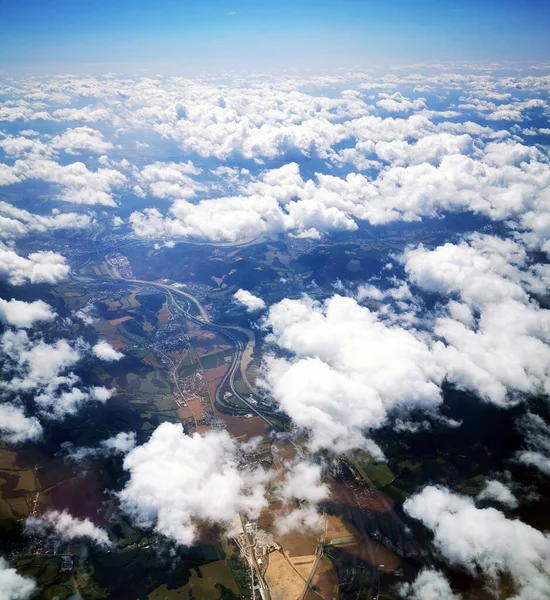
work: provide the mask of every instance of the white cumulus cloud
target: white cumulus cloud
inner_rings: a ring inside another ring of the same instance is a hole
[[[520,421],[520,430],[524,433],[526,449],[519,452],[516,457],[519,462],[536,468],[546,475],[550,475],[550,426],[538,415],[528,412]]]
[[[550,282],[550,272],[547,265],[531,265],[524,247],[514,241],[486,235],[474,234],[457,244],[447,243],[432,250],[421,246],[404,251],[402,260],[411,281],[426,291],[439,294],[448,300],[447,312],[435,320],[434,333],[440,341],[435,343],[434,350],[438,361],[447,373],[447,377],[458,387],[474,391],[485,399],[505,407],[517,402],[520,394],[548,393],[550,386],[550,310],[542,309],[532,297],[533,294],[544,294]]]
[[[444,574],[439,571],[428,569],[423,569],[412,583],[407,583],[397,586],[401,597],[410,600],[459,600],[461,596],[454,594],[448,581]]]
[[[509,508],[516,508],[518,505],[518,501],[509,488],[499,481],[497,480],[486,480],[484,488],[477,497],[481,500],[484,499],[493,500],[501,503]]]
[[[36,417],[27,417],[22,407],[9,403],[2,403],[0,406],[0,439],[9,444],[14,444],[26,441],[35,440],[39,439],[43,433],[43,429],[40,423]]]
[[[289,466],[284,475],[284,479],[274,492],[275,496],[284,502],[285,508],[281,514],[277,515],[275,525],[278,531],[283,534],[293,530],[300,530],[304,529],[321,530],[324,521],[318,510],[318,504],[329,497],[330,493],[328,485],[322,482],[322,470],[320,465],[307,461],[299,461]],[[296,502],[300,503],[298,507],[293,506]]]
[[[35,581],[30,578],[21,576],[15,568],[11,567],[7,561],[2,557],[0,557],[0,589],[3,600],[27,600],[33,596],[37,588]]]
[[[196,538],[198,522],[203,521],[229,526],[241,512],[256,517],[266,504],[264,494],[264,475],[262,470],[252,470],[240,460],[238,443],[224,431],[209,431],[203,436],[196,433],[191,436],[185,434],[181,425],[166,422],[157,427],[148,441],[130,451],[124,459],[124,467],[131,477],[119,495],[123,510],[128,513],[136,525],[154,529],[159,533],[184,545],[191,545]]]
[[[101,341],[93,346],[93,353],[99,358],[105,361],[110,362],[117,361],[123,358],[124,354],[120,352],[115,349],[106,341]]]
[[[478,509],[470,498],[454,494],[445,488],[429,486],[405,501],[404,510],[412,517],[421,521],[434,535],[434,543],[437,548],[450,563],[463,566],[475,574],[477,569],[481,569],[485,575],[495,580],[503,573],[510,576],[516,588],[515,598],[523,600],[541,600],[550,597],[550,536],[539,531],[517,519],[507,519],[503,513],[493,508]]]
[[[0,298],[0,321],[9,325],[20,328],[28,328],[33,326],[35,322],[48,321],[52,321],[56,315],[49,305],[42,300],[38,300],[30,303],[13,299],[8,301],[4,299]]]
[[[266,306],[265,302],[260,298],[254,295],[250,292],[243,289],[239,289],[233,296],[236,301],[240,304],[246,307],[248,312],[255,312],[264,309]]]
[[[23,329],[16,330],[7,329],[0,338],[0,356],[3,360],[3,369],[9,376],[0,382],[0,388],[6,396],[24,393],[32,393],[33,402],[42,417],[61,419],[67,415],[76,413],[83,404],[92,401],[105,402],[114,394],[114,390],[103,387],[80,388],[80,378],[71,370],[90,349],[80,338],[71,343],[63,338],[48,344],[40,337],[32,337]],[[11,417],[15,418],[16,412]]]
[[[64,449],[68,458],[77,462],[90,458],[100,456],[107,456],[119,454],[126,454],[132,450],[136,444],[136,436],[135,432],[120,432],[102,441],[95,447],[75,447],[70,443],[63,444]]]
[[[25,533],[43,536],[48,535],[65,542],[75,539],[87,539],[98,545],[107,547],[112,545],[105,530],[97,526],[88,519],[79,519],[74,517],[66,511],[58,511],[54,510],[46,513],[38,517],[28,517],[25,523]]]
[[[266,361],[264,379],[274,398],[296,425],[309,431],[311,449],[331,448],[339,452],[356,447],[365,447],[368,443],[362,432],[383,425],[391,411],[418,408],[434,411],[441,402],[440,387],[444,374],[421,333],[413,329],[407,330],[379,320],[376,314],[358,304],[354,299],[336,295],[320,304],[306,297],[299,300],[284,300],[271,307],[263,325],[272,331],[269,339],[295,356],[291,359],[268,357]],[[368,448],[381,458],[381,452],[370,443]]]
[[[20,256],[17,252],[12,249],[0,244],[0,277],[7,279],[10,284],[15,285],[21,285],[25,283],[55,283],[66,278],[70,272],[70,268],[65,259],[62,255],[49,251],[43,251],[31,253],[27,258]]]

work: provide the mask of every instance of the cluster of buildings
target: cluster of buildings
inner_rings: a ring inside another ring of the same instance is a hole
[[[127,257],[117,252],[113,252],[105,256],[105,261],[110,268],[114,272],[112,273],[116,278],[117,276],[124,279],[133,279],[135,278],[130,264]]]

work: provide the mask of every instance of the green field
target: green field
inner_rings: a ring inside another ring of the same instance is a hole
[[[374,464],[374,459],[368,452],[362,451],[356,451],[351,458],[351,462],[359,474],[367,483],[371,481],[378,488],[382,488],[389,485],[395,480],[395,476],[387,464],[384,463]]]
[[[199,359],[203,369],[209,369],[217,367],[228,363],[230,360],[234,350],[225,350],[208,355]]]
[[[165,584],[152,592],[149,596],[149,600],[158,600],[166,598],[195,598],[198,600],[236,600],[241,597],[238,592],[238,588],[231,570],[225,560],[220,560],[202,566],[192,570],[189,583],[181,588],[174,590],[168,590]]]
[[[46,600],[52,600],[55,598],[62,600],[69,598],[75,593],[72,572],[59,573],[59,569],[61,560],[60,556],[51,556],[47,557],[37,556],[17,559],[15,565],[22,576],[31,577],[36,580],[39,587],[41,588],[40,597]]]
[[[373,482],[377,487],[382,488],[386,486],[391,484],[395,479],[394,474],[386,464],[382,463],[383,464],[376,465],[372,464],[366,467],[365,471],[367,475]]]

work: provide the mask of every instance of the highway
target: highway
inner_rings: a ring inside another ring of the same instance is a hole
[[[245,372],[246,366],[243,356],[247,347],[254,348],[254,335],[252,331],[239,327],[224,326],[213,323],[199,300],[190,293],[163,283],[121,277],[94,276],[82,277],[73,272],[72,278],[76,280],[87,281],[94,279],[104,280],[116,284],[140,285],[144,287],[151,287],[159,289],[169,296],[174,306],[178,307],[184,317],[203,328],[208,329],[228,338],[235,349],[230,366],[216,390],[215,395],[215,404],[223,412],[228,414],[241,415],[247,414],[251,410],[260,416],[272,426],[271,422],[262,415],[235,389],[234,380],[237,369],[241,370],[242,378],[253,396],[257,392],[248,379]],[[225,403],[221,391],[228,382],[231,392],[249,408],[243,409]],[[175,295],[185,298],[187,302],[193,303],[200,314],[200,319],[194,316],[176,300]],[[248,339],[246,343],[240,338],[244,334]]]
[[[319,564],[319,562],[324,552],[324,547],[326,539],[327,522],[326,515],[324,515],[324,524],[322,536],[318,542],[316,553],[315,561],[313,565],[308,578],[300,595],[298,600],[304,600],[307,594],[310,590],[311,583],[314,577]]]
[[[195,297],[179,288],[176,288],[165,284],[143,280],[134,279],[130,279],[120,278],[124,281],[131,283],[145,284],[146,285],[162,288],[169,291],[171,296],[174,293],[183,296],[194,303],[198,309],[203,319],[206,323],[212,324],[206,311],[199,301]]]
[[[243,359],[246,349],[254,347],[254,335],[251,330],[235,326],[226,326],[215,324],[210,320],[208,315],[198,299],[188,293],[176,288],[163,284],[141,280],[122,279],[130,283],[135,283],[157,287],[163,289],[170,297],[173,303],[181,310],[185,317],[200,326],[216,332],[230,340],[235,349],[229,369],[223,377],[216,389],[215,396],[215,405],[232,414],[242,414],[250,411],[244,409],[240,411],[236,407],[226,404],[222,396],[222,392],[227,382],[233,395],[246,405],[248,409],[264,420],[271,427],[277,427],[265,415],[280,416],[276,413],[265,409],[261,412],[244,397],[235,387],[235,378],[237,370],[241,370],[241,377],[249,389],[252,395],[258,395],[257,391],[247,378],[246,371],[246,364]],[[198,319],[176,303],[174,294],[180,295],[193,302],[199,311],[202,319]],[[249,340],[245,343],[238,335],[243,333]]]
[[[251,412],[257,415],[271,427],[276,429],[280,429],[277,424],[270,421],[268,416],[279,417],[278,413],[267,410],[262,406],[261,411],[237,390],[235,386],[236,373],[240,370],[242,379],[253,396],[258,394],[246,376],[246,362],[243,358],[246,348],[254,346],[254,335],[252,331],[238,327],[218,325],[212,322],[200,301],[190,293],[163,283],[134,279],[97,277],[111,282],[159,289],[164,292],[185,318],[203,328],[210,330],[223,336],[229,340],[235,349],[228,369],[217,386],[214,397],[215,404],[221,412],[234,415],[243,415]],[[410,540],[417,551],[419,560],[429,565],[432,563],[416,542],[392,507],[387,505],[387,513],[397,528]],[[309,589],[319,562],[323,554],[325,539],[325,534],[317,547],[315,564],[299,598],[303,600]],[[223,391],[228,388],[247,408],[241,408],[227,404],[223,398]],[[376,598],[379,592],[378,565],[373,565],[377,572],[373,588],[368,592],[369,596]],[[262,576],[258,577],[263,599],[269,598],[269,591]],[[201,318],[190,314],[189,309],[189,302],[195,306]],[[296,445],[294,441],[288,439],[302,457],[305,455],[303,449]],[[362,535],[369,535],[368,531],[364,529],[364,524],[362,523],[357,527]],[[177,375],[177,368],[174,367],[174,377],[178,390]],[[368,480],[367,485],[373,489],[377,489],[373,482]],[[261,574],[258,568],[257,575]],[[254,556],[252,563],[256,562]],[[184,304],[180,299],[185,299]]]
[[[241,513],[240,515],[239,515],[246,545],[245,551],[252,573],[256,573],[261,596],[263,600],[271,600],[271,594],[268,586],[263,576],[255,555],[254,543],[246,529],[246,520]],[[253,595],[255,598],[255,591],[253,587]]]
[[[260,417],[271,427],[276,427],[265,415],[279,416],[274,412],[265,410],[261,412],[244,397],[235,387],[235,377],[239,369],[242,378],[253,396],[258,392],[249,381],[246,375],[246,365],[243,357],[246,349],[254,346],[254,335],[252,331],[245,328],[220,325],[213,323],[199,300],[189,293],[166,284],[144,280],[120,278],[118,279],[110,279],[113,283],[122,282],[157,288],[166,293],[170,298],[173,304],[179,308],[185,318],[204,328],[208,329],[228,338],[235,349],[229,368],[218,385],[215,392],[215,404],[222,412],[240,415],[246,414],[251,411]],[[245,405],[248,409],[240,409],[225,402],[222,393],[225,387],[227,383],[232,394]],[[194,316],[177,302],[175,295],[183,297],[195,305],[201,317],[200,319]],[[249,338],[246,342],[242,340],[241,335]]]
[[[242,360],[244,351],[249,344],[254,345],[254,336],[251,331],[238,327],[223,326],[212,323],[206,311],[199,301],[192,295],[180,289],[160,283],[141,280],[120,278],[112,281],[118,282],[123,281],[129,284],[160,288],[168,295],[174,305],[181,311],[185,318],[207,329],[229,338],[235,349],[229,368],[215,390],[215,404],[233,413],[237,411],[235,407],[225,404],[221,395],[227,381],[233,394],[271,426],[274,426],[267,418],[258,411],[236,390],[234,381],[236,372],[240,368],[243,380],[249,387],[251,394],[257,393],[246,377],[244,360]],[[269,588],[263,577],[255,556],[253,544],[246,530],[244,520],[241,514],[241,520],[247,545],[247,556],[251,567],[256,574],[262,600],[271,600]],[[174,295],[178,295],[193,303],[200,313],[201,319],[196,318],[178,303]],[[174,366],[174,380],[181,396],[181,391],[177,379],[177,366]],[[246,334],[248,339],[245,343],[238,334]],[[194,413],[195,427],[197,423]]]

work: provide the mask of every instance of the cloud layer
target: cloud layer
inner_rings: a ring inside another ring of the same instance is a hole
[[[148,204],[133,213],[129,221],[137,236],[176,237],[228,241],[283,231],[302,237],[317,237],[330,230],[354,231],[361,220],[374,225],[400,221],[415,221],[454,212],[471,212],[496,221],[514,220],[516,229],[530,247],[545,248],[550,237],[548,201],[550,173],[546,151],[532,141],[548,135],[548,128],[519,125],[548,112],[548,80],[545,74],[504,76],[496,65],[486,66],[483,74],[471,71],[471,65],[456,72],[399,72],[379,76],[354,71],[335,76],[278,77],[243,75],[221,82],[212,79],[85,77],[31,78],[11,81],[5,92],[11,98],[0,107],[0,120],[21,123],[46,120],[57,130],[54,135],[27,129],[0,136],[0,149],[6,156],[0,170],[0,185],[10,186],[31,180],[47,183],[50,196],[68,203],[116,208],[124,195],[131,193]],[[26,228],[42,227],[45,216],[9,216],[5,226],[17,237]],[[153,149],[175,144],[186,160],[156,161]],[[49,221],[53,226],[85,226],[83,216],[66,214]],[[323,161],[323,167],[306,177],[298,165],[308,159]],[[169,210],[156,200],[172,200]],[[213,159],[221,165],[210,169]]]
[[[331,448],[338,451],[367,444],[364,434],[387,423],[389,416],[418,409],[434,414],[441,401],[441,387],[444,381],[504,408],[513,406],[529,397],[550,391],[550,311],[540,306],[538,299],[545,294],[550,281],[549,265],[532,262],[523,243],[490,235],[472,234],[461,241],[430,248],[421,245],[408,247],[398,259],[404,268],[406,279],[389,278],[390,286],[369,284],[360,286],[354,298],[335,295],[320,303],[305,297],[298,300],[284,300],[271,306],[262,324],[270,333],[267,339],[285,353],[282,357],[268,356],[264,362],[264,382],[274,399],[299,427],[309,430],[312,448]],[[550,450],[539,454],[532,443],[519,460],[543,466]],[[427,294],[438,301],[430,307],[426,300]],[[381,455],[371,444],[371,452]],[[371,308],[360,305],[367,300]]]

